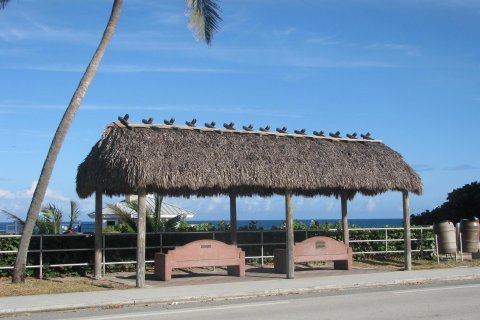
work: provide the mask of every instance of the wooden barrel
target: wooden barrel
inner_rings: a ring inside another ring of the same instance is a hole
[[[450,221],[445,221],[434,224],[434,232],[437,236],[438,242],[438,253],[443,254],[456,254],[457,250],[456,232],[454,224]]]
[[[479,251],[479,222],[475,220],[467,220],[465,219],[460,222],[460,230],[462,237],[462,251],[469,253],[475,253]]]

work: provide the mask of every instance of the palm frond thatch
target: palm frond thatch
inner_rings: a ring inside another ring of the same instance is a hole
[[[132,130],[112,125],[107,127],[102,137],[79,167],[77,174],[77,193],[82,198],[89,197],[99,186],[105,195],[137,194],[141,188],[146,188],[148,193],[158,193],[165,196],[210,196],[222,194],[235,194],[241,196],[259,195],[264,196],[283,195],[287,189],[294,194],[306,196],[347,194],[350,198],[357,193],[373,195],[391,190],[412,192],[416,194],[422,194],[422,185],[420,177],[404,160],[401,155],[382,143],[355,140],[346,142],[321,139],[282,137],[271,135],[243,134],[232,132],[222,132],[180,129],[173,130],[160,127],[137,127]]]

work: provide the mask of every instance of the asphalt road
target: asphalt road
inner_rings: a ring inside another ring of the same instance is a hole
[[[71,312],[53,313],[42,313],[15,317],[12,319],[44,319],[95,320],[118,319],[167,319],[171,320],[190,319],[226,319],[230,320],[243,319],[274,319],[278,320],[321,319],[387,319],[391,320],[400,319],[480,319],[480,281],[470,281],[437,283],[429,285],[398,286],[342,291],[331,291],[314,294],[293,295],[251,299],[197,303],[193,304],[139,306],[119,309],[93,310],[83,310]]]

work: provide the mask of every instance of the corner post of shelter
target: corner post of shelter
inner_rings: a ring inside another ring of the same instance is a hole
[[[290,190],[286,190],[285,196],[286,212],[286,243],[287,241],[286,248],[286,275],[287,279],[294,279],[294,241],[293,218],[293,208],[292,193]]]
[[[145,285],[145,255],[146,221],[146,188],[141,188],[138,193],[138,208],[137,231],[137,248],[136,281],[136,288],[143,288]]]
[[[102,278],[102,249],[103,227],[102,204],[102,192],[100,188],[97,188],[95,194],[95,227],[94,250],[94,278],[98,279]]]
[[[342,191],[341,196],[341,204],[342,218],[342,222],[343,240],[346,245],[349,246],[349,232],[347,204],[348,199],[347,197],[347,193]]]
[[[405,245],[404,249],[405,261],[405,270],[411,271],[412,267],[411,244],[410,220],[409,195],[407,191],[403,191],[403,208],[404,230],[404,241]]]
[[[236,199],[236,195],[232,194],[229,195],[230,199],[230,222],[231,242],[233,245],[237,245],[237,216]]]

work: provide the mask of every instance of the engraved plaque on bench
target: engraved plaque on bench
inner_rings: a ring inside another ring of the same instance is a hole
[[[317,249],[320,248],[325,248],[326,246],[326,245],[325,241],[317,241],[316,243],[315,241],[315,246]]]

